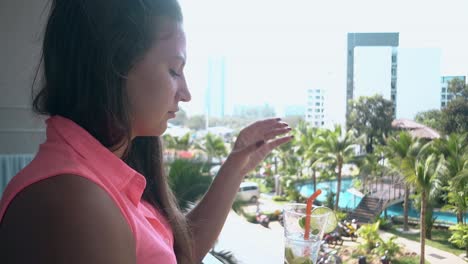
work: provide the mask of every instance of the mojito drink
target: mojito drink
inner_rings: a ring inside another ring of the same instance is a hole
[[[325,207],[317,207],[313,209],[310,218],[309,233],[308,238],[305,238],[306,205],[306,204],[287,204],[284,209],[284,218],[285,250],[284,263],[289,264],[316,264],[321,242],[324,232],[331,232],[336,226],[336,217],[333,211]]]

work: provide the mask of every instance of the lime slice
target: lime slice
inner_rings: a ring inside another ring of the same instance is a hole
[[[292,262],[292,264],[305,264],[309,263],[309,258],[305,257],[296,257]]]
[[[285,247],[285,256],[287,263],[293,263],[294,257],[295,259],[293,252],[291,248]]]
[[[311,215],[316,215],[329,214],[326,225],[324,228],[324,233],[329,233],[335,230],[337,226],[338,222],[335,212],[331,209],[327,207],[318,207],[314,209],[313,209],[311,213]],[[318,228],[319,224],[316,222],[317,220],[313,218],[311,218],[311,231],[313,228]]]
[[[324,233],[329,233],[333,231],[334,231],[337,226],[338,221],[334,211],[329,208],[325,207],[317,207],[312,210],[311,215],[314,216],[325,214],[329,214],[326,225],[324,228]],[[320,224],[321,224],[317,217],[311,217],[310,222],[310,227],[311,233],[315,235],[319,233],[320,228]],[[305,221],[306,217],[303,217],[299,219],[299,223],[298,223],[301,228],[305,229]]]

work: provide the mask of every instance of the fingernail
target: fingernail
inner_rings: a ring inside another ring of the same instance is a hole
[[[276,118],[276,121],[281,121],[281,118]]]
[[[259,148],[260,147],[265,143],[264,140],[259,140],[261,141],[256,142],[256,147]]]
[[[293,129],[289,127],[288,126],[287,130],[290,131]]]

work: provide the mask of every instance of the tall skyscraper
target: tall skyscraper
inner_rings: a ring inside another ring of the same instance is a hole
[[[463,80],[461,81],[464,83],[466,83],[466,77],[464,76],[442,76],[441,79],[441,102],[440,107],[443,108],[447,106],[448,102],[450,102],[453,98],[453,94],[448,91],[449,83],[451,81],[455,79]]]
[[[211,57],[208,62],[208,78],[205,96],[205,114],[208,118],[213,117],[222,118],[225,114],[225,82],[226,62],[224,57]]]
[[[314,127],[323,127],[325,124],[325,110],[324,99],[325,97],[324,90],[319,88],[314,89],[307,89],[307,104],[305,120],[309,123]]]
[[[441,76],[440,72],[441,50],[437,48],[399,48],[398,75],[398,84],[396,98],[396,118],[401,118],[414,119],[417,113],[440,108],[440,89],[440,80]]]
[[[393,102],[396,108],[397,79],[398,52],[399,40],[399,33],[348,33],[347,58],[347,86],[346,109],[346,116],[349,112],[349,100],[355,99],[360,95],[355,95],[355,89],[354,78],[355,73],[354,69],[355,51],[356,47],[392,47],[391,56],[391,72],[390,85],[391,89],[390,94],[390,98]],[[385,97],[387,95],[381,94]]]
[[[355,99],[361,96],[371,96],[378,94],[393,102],[396,118],[404,118],[413,119],[418,112],[441,108],[440,62],[441,52],[439,48],[405,48],[399,47],[399,33],[348,33],[348,41],[347,99]],[[349,113],[349,104],[347,100],[347,113]],[[355,55],[357,60],[355,64]]]

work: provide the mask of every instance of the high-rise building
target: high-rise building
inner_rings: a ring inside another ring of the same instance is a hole
[[[323,127],[325,124],[325,110],[324,99],[325,97],[324,90],[319,88],[314,89],[307,89],[307,104],[305,118],[306,122],[310,123],[314,127]]]
[[[205,96],[205,115],[208,117],[216,117],[220,118],[224,117],[225,113],[225,74],[226,62],[224,57],[214,57],[209,59],[208,64],[208,78]]]
[[[455,79],[463,80],[462,81],[464,84],[466,81],[466,77],[464,76],[442,76],[441,79],[441,102],[440,107],[443,108],[447,106],[448,102],[450,102],[453,98],[453,94],[449,92],[448,87],[449,89],[449,82]]]
[[[391,72],[390,85],[391,89],[390,94],[390,98],[396,108],[397,79],[398,52],[399,40],[399,33],[348,33],[347,58],[347,86],[346,109],[346,115],[348,115],[350,110],[349,100],[355,99],[360,96],[355,93],[354,77],[355,73],[354,67],[355,53],[355,47],[391,47]],[[381,94],[385,97],[387,95]]]
[[[440,72],[441,50],[437,48],[399,48],[398,75],[398,83],[396,101],[396,118],[401,118],[414,119],[417,113],[440,108],[440,80],[441,76]]]
[[[349,100],[364,96],[371,96],[378,94],[393,102],[396,118],[404,118],[413,119],[417,113],[433,109],[438,109],[441,105],[441,93],[440,66],[441,50],[437,48],[405,48],[399,47],[399,33],[348,33],[347,103],[347,115],[349,111]],[[358,63],[354,63],[356,55]]]

